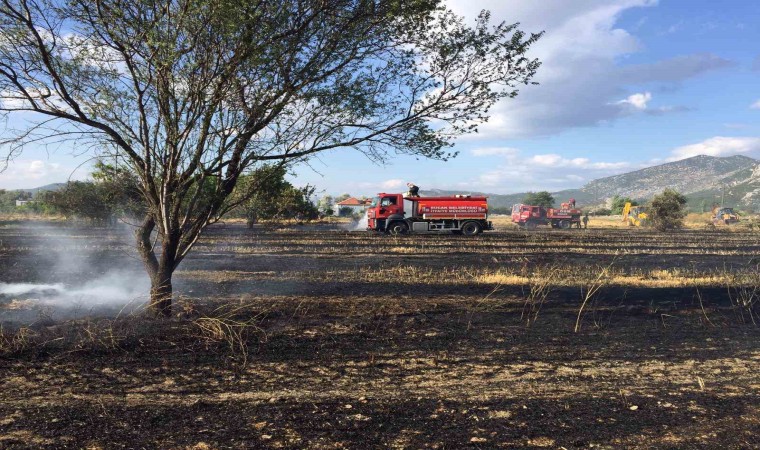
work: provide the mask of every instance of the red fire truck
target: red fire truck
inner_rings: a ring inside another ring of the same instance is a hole
[[[455,234],[476,235],[484,231],[493,229],[491,222],[487,220],[488,216],[487,197],[478,196],[462,195],[439,197],[413,197],[396,194],[380,193],[373,201],[367,212],[368,224],[368,230],[397,234],[403,234],[411,232],[451,232]]]
[[[575,208],[571,208],[569,204],[563,203],[561,208],[548,208],[541,206],[535,206],[519,204],[514,205],[512,211],[512,222],[527,229],[534,229],[540,225],[551,225],[552,228],[568,229],[574,226],[580,227],[582,211]]]

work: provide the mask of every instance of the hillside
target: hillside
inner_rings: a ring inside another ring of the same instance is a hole
[[[650,167],[627,173],[603,178],[592,181],[580,188],[552,192],[558,201],[574,197],[581,206],[602,206],[615,195],[623,196],[645,201],[667,188],[671,188],[686,195],[689,200],[689,207],[693,210],[708,210],[713,203],[720,203],[722,199],[726,205],[734,206],[745,209],[760,209],[760,161],[741,155],[726,157],[699,156]],[[508,207],[521,201],[525,193],[506,194],[487,194],[493,207]],[[423,191],[431,195],[450,195],[458,192],[432,189]]]
[[[34,194],[38,192],[55,191],[60,189],[65,186],[65,183],[54,183],[30,189],[19,189],[18,191],[26,192]]]
[[[712,193],[720,193],[724,186],[740,184],[751,177],[753,169],[758,165],[758,161],[748,157],[739,155],[721,158],[701,155],[695,157],[651,167],[628,173],[595,180],[585,185],[581,190],[591,198],[597,201],[616,195],[625,196],[638,199],[648,199],[668,187],[684,194],[690,194],[699,192]]]

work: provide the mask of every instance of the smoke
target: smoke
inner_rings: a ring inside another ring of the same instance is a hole
[[[109,306],[123,306],[133,303],[140,304],[146,300],[149,285],[145,276],[137,277],[135,273],[128,272],[114,271],[96,279],[77,285],[68,286],[64,283],[48,284],[18,283],[0,283],[0,296],[10,297],[14,300],[36,303],[40,305],[64,308],[84,308],[88,309]]]
[[[353,221],[346,226],[347,231],[366,231],[368,224],[368,218],[366,212],[357,220]]]
[[[0,295],[15,296],[19,296],[39,293],[52,292],[61,292],[65,287],[61,284],[41,284],[19,283],[12,284],[4,283],[0,283]]]
[[[61,319],[80,316],[84,314],[105,315],[138,309],[147,302],[150,285],[149,280],[134,249],[131,227],[125,225],[114,229],[30,224],[26,223],[18,227],[14,233],[19,242],[24,242],[27,250],[14,255],[14,260],[0,276],[0,322],[28,322],[36,320],[34,314],[44,310],[47,317]]]

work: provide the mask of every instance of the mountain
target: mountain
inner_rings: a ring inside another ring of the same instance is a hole
[[[616,195],[625,196],[638,199],[648,199],[668,187],[684,194],[688,194],[704,191],[722,190],[723,186],[747,180],[751,175],[754,168],[758,165],[758,161],[748,157],[739,155],[721,158],[702,155],[686,159],[651,167],[628,173],[595,180],[585,185],[581,190],[595,199],[600,199]]]
[[[687,196],[691,210],[709,210],[713,203],[719,203],[744,209],[760,209],[760,161],[741,155],[726,157],[716,157],[701,155],[686,159],[650,167],[627,173],[594,180],[580,188],[551,192],[558,202],[574,197],[581,206],[602,207],[615,195],[646,201],[667,188],[673,189]],[[493,207],[508,207],[521,201],[526,193],[504,194],[482,194],[489,196],[489,201]],[[424,190],[425,195],[450,195],[459,192],[436,190]]]
[[[30,189],[18,189],[17,191],[21,192],[25,192],[33,194],[38,193],[36,192],[56,191],[60,189],[65,186],[65,183],[54,183]]]

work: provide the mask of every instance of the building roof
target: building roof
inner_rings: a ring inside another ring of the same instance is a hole
[[[364,200],[358,199],[354,197],[349,197],[347,199],[337,203],[338,206],[364,206],[372,202],[370,201],[372,200]]]

